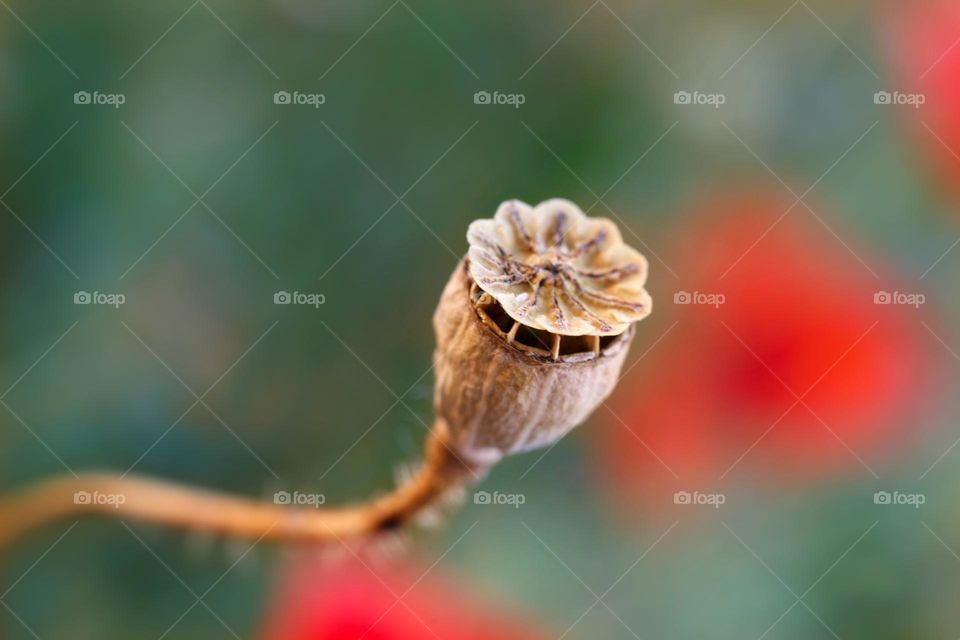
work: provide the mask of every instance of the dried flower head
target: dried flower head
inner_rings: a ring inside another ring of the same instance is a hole
[[[589,218],[571,201],[553,198],[533,207],[518,200],[504,201],[493,218],[473,222],[468,229],[470,272],[477,285],[494,298],[511,318],[531,328],[569,336],[592,335],[603,336],[620,334],[631,324],[647,316],[651,309],[651,298],[644,288],[647,275],[647,262],[641,254],[623,243],[617,226],[605,218]]]
[[[490,465],[504,455],[550,445],[582,421],[613,391],[634,333],[633,323],[649,314],[651,301],[643,287],[648,267],[643,256],[623,244],[617,227],[607,220],[587,218],[572,202],[556,199],[532,207],[515,200],[501,205],[494,219],[475,221],[469,229],[470,253],[450,278],[433,319],[437,336],[435,406],[446,439],[467,461]]]

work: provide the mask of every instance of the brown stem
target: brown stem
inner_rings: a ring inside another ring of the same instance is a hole
[[[95,473],[57,477],[0,498],[0,550],[31,531],[55,521],[89,515],[144,521],[187,530],[203,531],[241,538],[282,542],[304,542],[342,539],[389,530],[403,525],[451,489],[468,484],[482,475],[485,469],[465,462],[446,442],[446,425],[438,421],[427,442],[424,464],[409,480],[387,495],[359,504],[334,508],[320,508],[287,506],[149,479],[106,473]]]

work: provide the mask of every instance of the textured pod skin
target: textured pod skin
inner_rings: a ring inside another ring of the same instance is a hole
[[[597,359],[581,362],[559,362],[525,353],[508,344],[481,321],[471,302],[466,264],[463,260],[457,267],[445,288],[434,316],[437,345],[434,357],[436,382],[434,402],[437,415],[448,424],[451,443],[463,457],[478,463],[491,464],[505,455],[550,445],[584,420],[612,391],[617,381],[634,332],[632,327],[605,347]]]

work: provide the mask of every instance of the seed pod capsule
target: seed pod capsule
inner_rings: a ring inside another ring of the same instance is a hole
[[[608,220],[587,218],[577,206],[567,200],[549,200],[533,208],[519,201],[503,202],[493,219],[475,221],[469,229],[470,253],[457,267],[444,290],[433,320],[437,339],[435,404],[438,417],[446,424],[447,438],[460,456],[479,464],[492,464],[505,455],[550,445],[586,418],[613,390],[634,333],[633,323],[649,314],[652,302],[644,287],[648,265],[642,255],[623,244],[617,227]]]

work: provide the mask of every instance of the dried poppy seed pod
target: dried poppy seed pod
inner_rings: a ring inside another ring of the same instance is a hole
[[[468,230],[469,254],[457,267],[444,290],[433,320],[437,337],[435,405],[438,417],[445,423],[447,440],[460,456],[478,464],[492,464],[505,455],[552,444],[586,418],[613,390],[634,333],[633,323],[649,315],[652,301],[644,288],[648,266],[643,256],[623,243],[617,226],[608,220],[588,218],[574,203],[556,198],[532,207],[520,201],[503,202],[493,219],[475,221]]]

